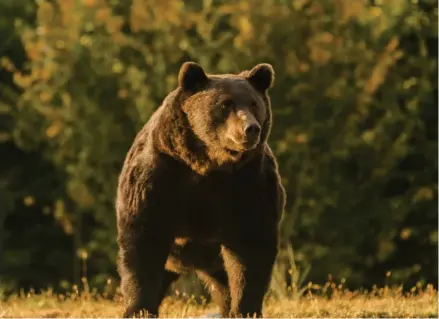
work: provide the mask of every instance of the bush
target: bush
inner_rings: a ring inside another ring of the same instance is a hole
[[[198,61],[210,72],[236,72],[262,62],[272,63],[276,71],[276,86],[271,90],[274,120],[270,143],[277,155],[288,197],[282,228],[283,245],[293,242],[296,262],[304,268],[311,266],[309,280],[324,282],[329,273],[356,286],[386,279],[386,271],[391,270],[394,281],[403,282],[412,279],[436,280],[437,272],[437,181],[433,173],[437,171],[437,135],[427,133],[437,130],[437,122],[427,118],[437,113],[437,59],[428,40],[437,43],[437,3],[425,1],[423,8],[411,1],[381,1],[375,6],[362,1],[277,1],[273,0],[237,1],[159,1],[133,0],[131,9],[123,2],[96,0],[61,0],[56,2],[39,1],[34,26],[18,20],[17,26],[27,57],[25,67],[16,69],[6,58],[3,63],[13,74],[21,95],[8,108],[14,120],[13,141],[20,149],[37,152],[54,167],[53,174],[60,176],[62,192],[54,199],[50,213],[67,235],[72,236],[76,253],[87,251],[87,274],[77,266],[69,279],[77,281],[80,276],[89,276],[95,285],[104,285],[108,277],[114,275],[115,242],[114,193],[121,164],[135,134],[146,121],[167,93],[175,87],[178,69],[184,60]],[[43,244],[35,241],[30,249]],[[428,253],[417,255],[419,249]],[[52,243],[44,243],[49,250]]]

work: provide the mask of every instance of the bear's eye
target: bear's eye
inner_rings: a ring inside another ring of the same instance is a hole
[[[225,109],[229,109],[233,107],[234,106],[234,102],[231,100],[226,100],[221,103],[221,108],[227,110]]]

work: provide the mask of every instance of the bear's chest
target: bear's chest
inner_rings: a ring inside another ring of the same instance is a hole
[[[196,237],[207,240],[218,238],[225,229],[232,219],[236,218],[236,214],[238,210],[238,202],[246,199],[243,198],[239,199],[239,182],[232,176],[212,176],[200,178],[201,177],[188,175],[183,178],[178,182],[176,190],[178,193],[177,199],[175,203],[179,211],[177,225],[177,232],[188,237]]]
[[[205,215],[209,215],[213,217],[218,214],[225,215],[232,205],[235,196],[236,181],[230,176],[212,176],[205,178],[194,177],[190,176],[190,177],[182,180],[180,188],[182,196],[180,200],[183,206],[188,208],[188,213],[201,217]]]

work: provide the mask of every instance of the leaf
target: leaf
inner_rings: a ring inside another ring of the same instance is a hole
[[[62,122],[59,120],[55,121],[46,129],[46,132],[45,132],[48,138],[53,138],[57,136],[61,131],[62,127]]]
[[[40,4],[37,11],[37,23],[40,25],[51,25],[54,18],[54,10],[52,4],[51,4],[47,1],[40,1]]]

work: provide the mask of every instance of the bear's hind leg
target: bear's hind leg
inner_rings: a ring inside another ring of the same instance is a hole
[[[230,301],[231,303],[230,292],[228,286],[228,278],[225,269],[219,269],[214,271],[205,269],[200,269],[196,271],[196,272],[200,279],[205,283],[208,288],[215,303],[219,306],[221,315],[223,317],[228,317],[230,310]]]
[[[171,271],[165,270],[165,274],[163,280],[162,285],[159,296],[159,301],[160,305],[161,303],[165,297],[167,292],[168,292],[169,287],[180,277],[180,274],[176,273]]]

